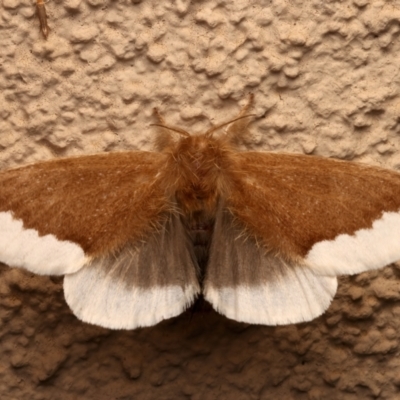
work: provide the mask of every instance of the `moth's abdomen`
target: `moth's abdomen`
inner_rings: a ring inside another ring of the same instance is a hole
[[[208,215],[204,212],[195,212],[183,218],[185,226],[188,231],[192,243],[199,269],[198,274],[199,281],[202,282],[205,275],[205,270],[208,263],[210,245],[214,229],[215,217]]]

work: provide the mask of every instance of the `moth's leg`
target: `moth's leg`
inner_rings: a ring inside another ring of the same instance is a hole
[[[165,126],[165,120],[158,109],[159,108],[153,108],[153,114],[156,121],[155,128],[156,126],[156,133],[155,137],[154,144],[156,150],[161,151],[167,148],[171,145],[171,133],[161,126]]]
[[[242,108],[237,118],[240,118],[229,126],[227,130],[226,135],[232,143],[237,144],[241,144],[241,142],[246,142],[249,140],[250,134],[247,126],[251,123],[251,118],[243,118],[248,115],[250,116],[249,111],[254,105],[254,96],[251,92],[248,96],[248,100],[246,104]]]
[[[164,118],[158,109],[159,108],[153,108],[153,113],[155,118],[157,122],[157,124],[164,125],[165,125],[165,120]]]
[[[244,116],[248,114],[251,109],[254,105],[254,95],[253,93],[249,93],[248,95],[248,99],[247,103],[243,106],[238,116],[238,118]]]
[[[36,5],[37,13],[40,23],[40,28],[43,35],[46,40],[47,38],[50,30],[47,23],[47,17],[45,5],[45,1],[43,0],[36,0]]]
[[[172,134],[175,132],[184,137],[189,137],[190,135],[188,132],[180,128],[173,126],[166,125],[163,117],[157,108],[153,108],[153,112],[156,119],[157,123],[151,125],[158,128],[156,137],[155,142],[155,150],[162,151],[173,146],[176,142]]]

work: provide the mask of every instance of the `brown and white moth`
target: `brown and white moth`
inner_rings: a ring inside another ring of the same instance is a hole
[[[201,294],[219,312],[233,319],[250,323],[271,325],[296,323],[313,319],[326,310],[337,290],[337,275],[352,274],[381,267],[400,259],[400,173],[360,164],[297,154],[239,151],[238,143],[247,135],[247,121],[243,117],[248,111],[251,101],[233,122],[214,127],[202,134],[192,135],[178,128],[167,128],[160,116],[155,152],[138,151],[102,154],[53,160],[0,172],[0,261],[40,274],[64,275],[64,290],[66,301],[79,319],[113,329],[128,329],[152,325],[181,313]],[[228,124],[227,132],[217,135],[217,130]]]

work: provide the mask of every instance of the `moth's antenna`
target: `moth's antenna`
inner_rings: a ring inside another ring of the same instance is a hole
[[[186,131],[182,129],[165,125],[165,121],[163,117],[157,108],[153,108],[153,110],[154,114],[158,121],[158,123],[152,124],[149,125],[152,126],[156,126],[164,128],[168,130],[176,132],[186,137],[190,137],[190,134]]]
[[[210,137],[214,131],[215,132],[217,130],[221,129],[221,128],[230,124],[232,124],[232,123],[245,118],[253,117],[257,116],[254,114],[249,114],[247,115],[241,116],[227,122],[222,123],[216,126],[210,128],[205,134],[208,137]]]
[[[186,131],[181,129],[168,126],[161,124],[150,124],[150,126],[155,126],[164,128],[178,133],[186,137],[190,137],[190,134]]]

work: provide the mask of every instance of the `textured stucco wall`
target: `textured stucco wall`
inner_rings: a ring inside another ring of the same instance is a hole
[[[47,5],[51,32],[47,41],[41,37],[33,0],[2,0],[0,15],[0,168],[56,157],[128,149],[151,149],[152,107],[160,107],[169,122],[196,132],[235,114],[248,91],[256,94],[253,149],[301,152],[400,168],[400,3],[396,1],[355,0],[173,1],[52,0]],[[392,265],[380,271],[341,278],[338,293],[326,314],[313,322],[283,327],[264,327],[235,323],[207,309],[195,313],[189,312],[151,328],[128,332],[109,331],[82,323],[73,316],[64,302],[60,279],[40,277],[0,265],[0,399],[33,399],[194,399],[400,399],[400,268]]]

